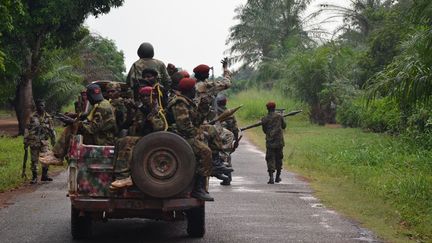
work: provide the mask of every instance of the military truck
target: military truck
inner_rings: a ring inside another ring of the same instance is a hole
[[[114,178],[115,156],[114,146],[99,146],[83,144],[82,135],[74,135],[72,139],[68,157],[69,165],[68,193],[71,203],[71,232],[74,239],[90,238],[92,231],[92,221],[105,221],[109,219],[142,218],[161,220],[187,220],[187,234],[192,237],[203,237],[205,233],[205,202],[189,196],[192,190],[195,166],[195,158],[191,146],[181,137],[171,132],[156,132],[141,138],[134,148],[131,167],[131,175],[135,186],[112,192],[109,188]]]

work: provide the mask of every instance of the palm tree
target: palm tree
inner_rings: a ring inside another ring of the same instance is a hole
[[[236,14],[235,19],[238,23],[230,28],[230,33],[226,43],[230,45],[229,53],[233,55],[233,61],[243,61],[245,65],[253,65],[265,60],[270,60],[277,56],[276,50],[283,49],[285,40],[295,35],[308,35],[303,30],[301,15],[305,9],[310,0],[248,0],[246,4],[242,5],[235,10]]]
[[[393,1],[391,0],[350,0],[352,6],[348,7],[332,4],[320,4],[321,9],[315,14],[326,13],[330,13],[332,14],[323,21],[328,21],[333,19],[342,17],[344,22],[342,26],[337,29],[337,32],[342,32],[342,39],[345,35],[348,36],[363,39],[367,37],[376,26],[379,21],[383,19],[378,16],[381,10],[386,9],[388,10],[392,5]]]

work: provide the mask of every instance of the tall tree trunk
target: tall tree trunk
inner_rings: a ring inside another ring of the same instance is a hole
[[[43,34],[39,33],[36,37],[34,42],[33,42],[27,55],[24,70],[19,83],[17,86],[16,94],[14,103],[15,105],[15,111],[17,116],[19,129],[19,135],[23,135],[25,128],[29,122],[32,113],[33,105],[32,83],[33,79],[37,76],[38,72],[41,55],[41,46],[43,39]]]
[[[17,88],[15,100],[15,111],[17,116],[19,129],[19,135],[24,135],[24,130],[26,126],[30,120],[30,117],[32,113],[33,102],[32,87],[32,79],[26,75],[24,75],[21,80],[19,85],[17,85]]]

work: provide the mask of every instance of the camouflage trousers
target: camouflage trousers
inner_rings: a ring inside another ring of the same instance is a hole
[[[187,139],[187,141],[190,145],[191,146],[196,158],[196,169],[195,173],[202,176],[210,176],[212,171],[212,152],[210,148],[204,142],[197,138],[190,138],[192,139]]]
[[[61,158],[63,159],[67,154],[69,150],[70,143],[72,134],[72,128],[71,126],[67,126],[60,135],[52,149],[54,154],[57,158]]]
[[[225,128],[223,128],[220,134],[220,136],[222,143],[222,149],[227,152],[231,152],[233,150],[234,140],[234,135],[232,132]]]
[[[39,146],[30,146],[31,162],[31,169],[32,173],[36,173],[37,175],[37,168],[39,161],[39,157],[40,153],[43,153],[48,151],[49,149],[48,140],[43,140]],[[41,164],[43,168],[48,168],[48,165]]]
[[[265,160],[266,158],[268,172],[274,173],[273,172],[276,170],[281,170],[282,168],[283,151],[283,147],[277,148],[271,148],[267,147],[266,149],[266,153]]]
[[[114,170],[116,179],[122,179],[126,178],[130,176],[130,169],[132,160],[132,156],[134,147],[138,141],[141,137],[127,136],[122,138],[118,139],[115,145],[114,166]]]
[[[209,148],[213,151],[219,151],[223,149],[223,144],[220,135],[221,132],[218,130],[222,130],[222,127],[218,127],[214,125],[202,125],[201,124],[199,133],[201,134],[201,140],[205,141],[208,145]]]

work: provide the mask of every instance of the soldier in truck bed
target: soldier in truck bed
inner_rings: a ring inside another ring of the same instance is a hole
[[[269,177],[268,184],[274,184],[274,182],[280,183],[281,179],[280,177],[281,173],[282,167],[283,152],[284,142],[283,131],[286,127],[286,123],[281,115],[275,112],[276,105],[274,101],[269,101],[266,105],[268,113],[262,120],[262,129],[266,136],[266,156],[267,166]],[[276,179],[274,179],[273,173],[277,170]]]
[[[32,177],[31,184],[37,183],[37,168],[40,154],[48,151],[48,139],[50,139],[53,145],[55,141],[55,133],[52,118],[45,110],[45,102],[40,99],[36,101],[36,111],[31,115],[30,122],[25,130],[24,139],[24,143],[25,149],[30,146],[31,160],[31,165]],[[52,178],[48,177],[48,165],[42,164],[42,172],[41,181],[52,181]]]
[[[130,86],[134,92],[134,97],[137,98],[138,96],[138,89],[140,85],[140,81],[142,81],[142,73],[144,69],[149,68],[154,69],[158,74],[156,77],[159,82],[164,86],[166,90],[171,90],[171,81],[166,68],[165,64],[161,61],[153,58],[154,56],[154,50],[153,46],[149,43],[145,42],[140,45],[137,52],[140,59],[135,62],[130,69],[126,81]]]
[[[81,121],[63,116],[62,120],[67,126],[54,146],[52,153],[44,159],[46,164],[60,164],[63,160],[67,153],[69,148],[69,142],[72,134],[76,132],[83,135],[84,144],[101,145],[114,145],[117,128],[113,107],[108,100],[104,99],[101,89],[97,84],[89,84],[86,89],[88,99],[93,108],[89,113],[85,121]],[[73,131],[76,126],[77,131]]]
[[[106,97],[112,106],[114,110],[115,117],[117,126],[117,131],[120,133],[127,119],[128,114],[128,110],[125,104],[126,101],[120,96],[121,90],[121,88],[120,83],[115,82],[111,82],[106,85]]]
[[[152,87],[148,86],[139,88],[139,93],[141,101],[140,107],[136,107],[135,117],[130,123],[128,136],[118,139],[115,146],[116,155],[114,159],[115,167],[114,171],[116,180],[111,183],[110,190],[116,190],[127,187],[132,186],[133,184],[130,174],[130,168],[133,149],[140,138],[152,132],[167,130],[167,124],[164,115],[159,108],[156,94]]]
[[[191,196],[206,201],[213,201],[213,199],[206,190],[206,178],[211,175],[212,169],[212,153],[210,149],[203,141],[202,133],[200,127],[204,119],[203,114],[198,112],[198,108],[193,101],[193,99],[196,93],[195,88],[196,80],[189,78],[183,78],[179,83],[178,88],[178,92],[170,101],[168,107],[169,112],[172,116],[175,124],[173,124],[173,131],[184,138],[191,146],[194,152],[197,161],[195,176],[195,184]]]

